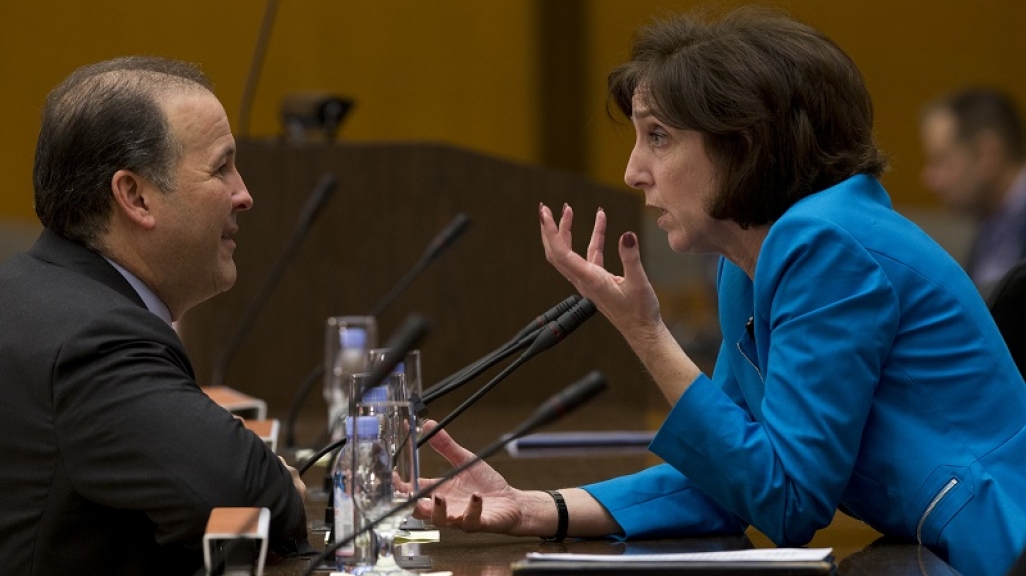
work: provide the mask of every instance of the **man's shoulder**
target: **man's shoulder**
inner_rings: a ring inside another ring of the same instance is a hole
[[[16,255],[0,266],[0,325],[5,333],[3,337],[12,343],[20,339],[31,337],[54,346],[85,333],[105,332],[112,337],[116,334],[159,341],[172,346],[178,344],[169,327],[160,319],[144,307],[123,277],[100,257],[96,267],[107,266],[110,274],[48,261],[29,253]]]
[[[126,298],[129,304],[143,305],[135,291],[124,277],[98,253],[81,244],[65,238],[45,228],[35,243],[27,252],[16,254],[0,266],[0,286],[22,297],[35,294],[51,298],[65,297],[77,301],[92,299],[110,300],[111,304],[122,303]]]

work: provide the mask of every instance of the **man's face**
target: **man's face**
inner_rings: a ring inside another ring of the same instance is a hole
[[[924,185],[939,196],[946,205],[955,209],[979,212],[987,205],[989,193],[985,187],[981,171],[979,152],[972,142],[961,142],[957,137],[956,119],[949,110],[935,110],[924,116],[920,129],[920,135],[925,159],[925,163],[921,177]]]
[[[155,232],[162,261],[149,263],[160,276],[160,294],[176,318],[192,306],[230,288],[237,278],[233,256],[235,242],[232,237],[238,230],[234,214],[252,207],[252,199],[235,165],[235,144],[224,109],[214,95],[204,90],[194,89],[164,97],[161,103],[174,137],[180,146],[182,154],[175,171],[175,190],[156,195],[155,212],[157,216]]]

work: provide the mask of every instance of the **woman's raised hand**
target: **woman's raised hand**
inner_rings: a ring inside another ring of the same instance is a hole
[[[632,231],[621,235],[618,245],[624,272],[623,276],[614,275],[605,268],[603,252],[607,225],[606,214],[600,207],[596,213],[595,222],[585,258],[573,251],[571,230],[574,216],[571,206],[564,204],[558,224],[548,206],[540,203],[539,208],[542,241],[545,251],[546,259],[568,280],[572,283],[581,295],[591,300],[619,331],[625,335],[634,330],[649,330],[654,326],[661,324],[658,301],[642,265],[637,237]]]

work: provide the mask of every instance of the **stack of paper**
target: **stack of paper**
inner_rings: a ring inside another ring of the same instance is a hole
[[[731,574],[787,576],[828,575],[835,571],[830,548],[807,549],[801,548],[777,548],[728,551],[661,554],[616,555],[602,555],[559,553],[546,554],[536,553],[528,554],[525,559],[512,565],[515,574],[549,574],[570,573],[575,575],[604,574],[686,574],[690,576]]]

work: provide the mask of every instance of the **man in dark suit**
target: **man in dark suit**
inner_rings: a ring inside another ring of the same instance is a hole
[[[306,537],[303,482],[262,441],[200,390],[185,351],[171,325],[191,307],[234,285],[236,213],[251,208],[252,200],[235,165],[235,145],[226,116],[206,77],[192,65],[156,58],[129,57],[80,68],[47,96],[34,166],[35,209],[45,229],[29,252],[12,257],[0,270],[0,460],[0,566],[10,574],[192,574],[202,567],[201,538],[213,506],[264,506],[271,510],[271,547],[284,554]]]

